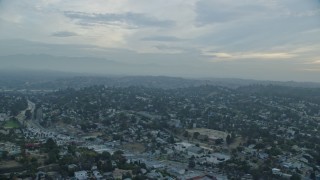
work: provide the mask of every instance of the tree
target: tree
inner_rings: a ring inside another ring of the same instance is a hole
[[[103,151],[103,152],[100,156],[102,160],[110,160],[111,158],[111,154],[108,152],[107,151]]]
[[[200,134],[199,132],[194,132],[193,134],[193,138],[197,139]]]
[[[52,138],[49,138],[44,145],[45,151],[46,152],[48,153],[48,159],[46,163],[48,164],[52,163],[56,163],[59,157],[59,150],[58,146]]]
[[[76,158],[75,160],[74,156],[64,156],[60,159],[59,160],[59,164],[62,166],[75,163],[76,162]]]
[[[112,161],[111,160],[107,160],[106,162],[100,165],[99,163],[98,166],[99,170],[106,172],[104,171],[109,172],[110,172],[114,170],[114,167],[112,165]]]
[[[76,146],[73,145],[69,145],[68,148],[68,153],[71,153],[69,154],[75,155],[76,151]]]
[[[310,175],[310,179],[315,180],[316,178],[316,176],[315,172],[312,172]]]
[[[132,177],[130,173],[126,173],[122,175],[122,179],[127,179],[127,178],[131,179]]]
[[[290,179],[291,180],[301,180],[301,176],[300,175],[295,173],[295,174],[292,175]]]
[[[131,119],[131,123],[136,123],[137,122],[137,118],[135,116],[131,116],[130,121]]]
[[[133,180],[144,180],[148,178],[143,175],[138,175],[134,177]]]
[[[216,145],[219,145],[223,143],[224,141],[221,137],[220,139],[216,139],[215,142]]]
[[[56,156],[58,156],[54,151],[50,151],[48,154],[48,159],[47,164],[56,163],[58,159],[58,157]]]
[[[194,158],[190,158],[189,161],[188,167],[190,168],[194,168],[196,164],[194,160]]]
[[[113,158],[117,163],[118,161],[118,166],[119,168],[123,167],[126,163],[127,160],[126,159],[123,155],[123,151],[119,150],[118,150],[114,152],[112,156],[112,160]]]
[[[183,135],[184,137],[188,138],[189,136],[189,135],[188,131],[185,131]]]
[[[176,143],[175,142],[173,135],[172,135],[168,138],[167,142],[168,140],[168,143],[172,144]]]
[[[231,136],[229,135],[227,135],[226,140],[226,142],[228,145],[231,144],[232,140],[231,141]]]
[[[261,143],[257,143],[259,144],[255,144],[257,145],[253,148],[260,150],[260,149],[264,149],[265,148],[265,144]]]
[[[25,113],[26,120],[30,120],[32,117],[32,115],[31,110],[26,110]]]
[[[49,151],[54,149],[58,148],[57,144],[55,142],[52,138],[49,138],[44,145],[45,148],[47,148],[45,149]]]
[[[240,146],[237,147],[238,152],[242,152],[244,149],[244,147]]]
[[[231,134],[231,140],[234,141],[236,137],[235,133],[233,131]]]
[[[2,154],[2,159],[7,159],[8,157],[8,151],[3,151]]]

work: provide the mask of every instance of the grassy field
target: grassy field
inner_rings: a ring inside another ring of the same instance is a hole
[[[7,129],[21,128],[20,127],[20,123],[18,121],[12,120],[7,121],[4,125],[4,128]]]

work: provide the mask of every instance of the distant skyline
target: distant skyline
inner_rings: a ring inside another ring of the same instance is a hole
[[[59,71],[104,74],[145,75],[162,75],[166,76],[236,78],[284,81],[311,81],[320,82],[320,0],[245,0],[241,1],[223,0],[164,0],[160,1],[140,0],[66,0],[0,0],[0,69],[7,69],[48,70]]]

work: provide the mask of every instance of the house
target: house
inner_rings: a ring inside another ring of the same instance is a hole
[[[95,178],[95,179],[99,180],[103,178],[103,177],[100,173],[99,171],[95,170],[94,169],[93,174]]]
[[[36,180],[45,180],[46,178],[46,173],[45,173],[41,171],[40,171],[36,173]]]
[[[77,180],[84,180],[88,179],[88,175],[86,171],[77,171],[79,172],[75,172],[74,175]]]
[[[163,177],[161,173],[154,171],[151,172],[145,175],[149,178],[152,179],[162,179]]]
[[[155,164],[151,166],[153,167],[151,168],[157,169],[164,168],[166,166],[162,164]]]
[[[177,177],[180,179],[189,180],[216,180],[216,177],[206,174],[199,173],[191,171],[192,172],[188,172],[187,174]]]
[[[116,168],[113,172],[113,175],[114,179],[122,179],[123,175],[129,174],[132,175],[132,170],[124,170]]]
[[[107,173],[103,173],[103,177],[106,179],[113,179],[113,175],[112,172],[105,172]]]
[[[243,180],[252,180],[253,178],[254,177],[250,174],[246,174],[240,179]]]
[[[258,155],[259,158],[264,160],[268,158],[269,156],[267,153],[259,152]]]
[[[140,171],[142,174],[146,174],[147,172],[147,170],[143,168],[141,168]]]
[[[21,151],[20,147],[14,146],[16,147],[11,148],[9,151],[8,155],[13,156],[15,156],[21,154]]]
[[[212,155],[206,157],[205,160],[205,162],[216,164],[218,164],[225,161],[229,160],[231,157],[228,155],[220,153],[215,153],[211,154]]]
[[[183,142],[181,143],[177,143],[174,145],[174,149],[177,151],[181,152],[185,152],[188,147],[192,146],[192,144]]]
[[[213,176],[205,175],[203,176],[198,176],[188,179],[189,180],[217,180],[217,178]]]
[[[26,143],[25,146],[26,149],[36,149],[40,148],[41,144],[39,143]]]
[[[182,168],[180,169],[175,167],[171,167],[167,169],[167,171],[170,175],[179,176],[183,175],[187,172],[186,171],[183,167],[183,170]]]
[[[4,113],[0,113],[0,121],[6,121],[7,117],[8,116]]]
[[[289,179],[293,176],[292,175],[284,173],[282,173],[281,176],[285,179]]]
[[[9,129],[3,129],[5,130],[0,130],[0,134],[7,135],[11,132],[10,131]]]
[[[195,146],[191,146],[187,148],[188,154],[191,155],[198,155],[203,152],[203,149],[200,147]]]
[[[69,164],[68,167],[68,171],[72,171],[76,170],[78,166],[75,164]]]
[[[179,128],[182,126],[181,123],[181,121],[177,119],[172,119],[168,122],[169,126]]]
[[[61,180],[63,179],[61,174],[59,172],[55,171],[51,172],[47,172],[46,177],[46,179]]]
[[[280,169],[274,168],[272,168],[272,174],[277,175],[281,175],[282,174]]]

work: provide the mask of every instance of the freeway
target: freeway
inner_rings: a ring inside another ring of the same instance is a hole
[[[24,110],[19,113],[16,117],[21,124],[26,126],[27,127],[31,127],[43,130],[45,130],[39,123],[35,118],[33,118],[30,120],[26,120],[25,113],[28,109],[29,111],[30,109],[31,113],[34,113],[35,109],[35,103],[31,102],[33,101],[28,100],[28,105],[27,109]]]

